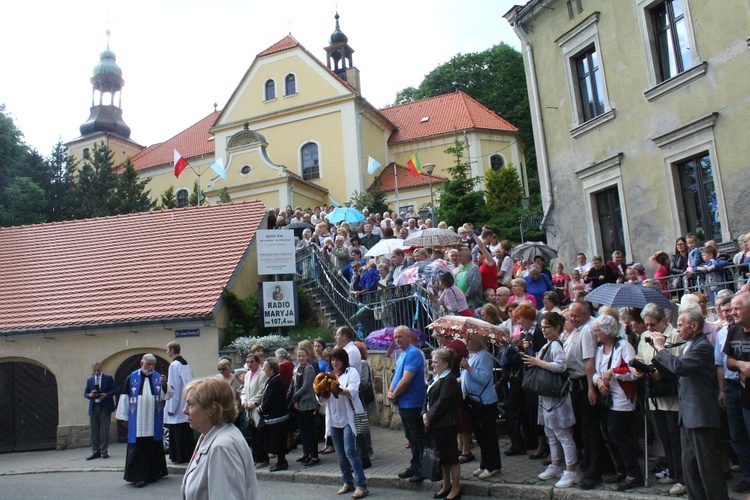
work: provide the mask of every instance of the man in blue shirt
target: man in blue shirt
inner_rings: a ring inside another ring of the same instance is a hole
[[[421,459],[426,440],[425,431],[421,412],[426,392],[424,369],[425,357],[415,345],[416,336],[409,327],[399,325],[394,332],[394,341],[403,352],[397,361],[391,388],[387,395],[389,400],[398,405],[399,412],[412,455],[410,467],[398,475],[401,479],[407,479],[411,482],[416,483],[424,480],[421,470]]]

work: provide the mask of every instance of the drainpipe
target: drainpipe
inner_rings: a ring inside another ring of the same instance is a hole
[[[541,222],[540,229],[545,230],[550,213],[554,207],[554,201],[548,159],[548,155],[543,124],[543,120],[537,82],[537,78],[533,54],[533,50],[524,30],[517,20],[517,15],[511,23],[515,32],[523,44],[523,49],[527,56],[525,59],[528,64],[528,82],[531,87],[531,101],[533,116],[533,129],[538,152],[537,163],[544,180],[544,191],[546,202],[543,213],[543,218]]]

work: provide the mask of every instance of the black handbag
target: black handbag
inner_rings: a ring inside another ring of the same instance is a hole
[[[440,481],[443,479],[442,469],[439,457],[436,449],[432,448],[426,446],[423,450],[421,464],[421,473],[423,477],[433,482]]]
[[[561,373],[554,372],[535,366],[526,368],[523,377],[522,386],[523,390],[533,395],[553,397],[559,398],[567,394],[570,383],[567,370]],[[542,351],[541,358],[543,360],[550,346],[548,346]]]
[[[489,379],[485,386],[479,395],[476,395],[480,398],[478,401],[471,398],[473,394],[469,393],[464,397],[463,402],[463,407],[466,412],[470,417],[474,418],[478,418],[481,413],[481,409],[483,405],[481,401],[481,394],[488,388],[490,381]]]

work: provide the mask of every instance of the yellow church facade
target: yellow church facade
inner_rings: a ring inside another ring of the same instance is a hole
[[[429,177],[423,174],[408,180],[404,174],[393,180],[394,173],[417,152],[422,164],[433,163],[435,188],[449,176],[446,170],[454,160],[443,152],[457,139],[465,142],[473,174],[481,177],[488,169],[511,163],[517,168],[521,179],[526,179],[523,148],[517,128],[462,92],[453,93],[378,110],[364,98],[360,90],[359,72],[352,62],[352,50],[340,29],[337,16],[335,30],[325,48],[326,63],[321,62],[290,34],[257,55],[225,105],[166,141],[140,150],[131,158],[142,179],[148,178],[151,198],[156,200],[171,186],[177,195],[178,205],[185,205],[200,172],[200,187],[210,204],[218,202],[220,191],[225,187],[232,201],[259,199],[269,208],[289,206],[309,207],[324,204],[344,204],[356,193],[362,193],[374,186],[381,186],[392,208],[423,205],[430,200]],[[68,143],[71,153],[78,158],[83,149],[101,137],[84,137]],[[174,153],[176,149],[193,168],[184,170],[177,179],[174,174]],[[219,159],[225,166],[226,180],[209,167]],[[368,174],[370,157],[383,166]],[[397,196],[397,182],[403,187]]]

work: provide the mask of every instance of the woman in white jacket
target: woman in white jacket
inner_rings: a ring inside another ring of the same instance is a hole
[[[182,482],[181,491],[182,498],[188,500],[200,500],[214,498],[237,500],[253,500],[258,498],[258,487],[252,455],[241,432],[233,423],[237,416],[237,406],[234,392],[230,386],[218,378],[213,377],[194,380],[187,385],[185,391],[186,404],[184,412],[192,429],[198,430],[201,434],[194,454],[188,466]]]
[[[629,367],[629,362],[635,358],[635,351],[628,342],[619,339],[619,326],[614,318],[608,315],[597,317],[593,324],[593,329],[597,340],[600,344],[595,354],[594,361],[595,372],[593,382],[600,394],[602,417],[602,426],[610,444],[610,449],[617,471],[616,476],[607,480],[616,491],[629,490],[643,485],[643,478],[636,454],[636,448],[631,441],[631,430],[634,424],[635,396],[635,381],[638,377]]]
[[[331,354],[330,361],[332,369],[338,380],[339,390],[338,397],[333,396],[320,399],[321,404],[326,405],[326,434],[331,436],[333,441],[344,483],[342,487],[338,490],[338,494],[344,494],[353,490],[352,499],[364,498],[369,494],[365,475],[361,460],[356,450],[355,440],[356,436],[355,413],[365,412],[358,395],[360,382],[358,368],[350,367],[348,353],[342,348],[336,348]],[[354,483],[356,478],[356,490]]]

